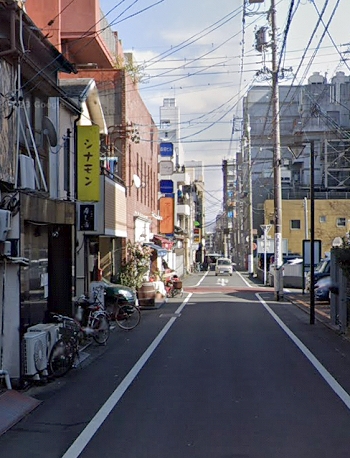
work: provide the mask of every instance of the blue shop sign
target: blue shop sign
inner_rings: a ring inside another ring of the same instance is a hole
[[[167,143],[161,143],[160,146],[160,155],[163,157],[172,157],[173,155],[173,144],[169,142],[165,142]]]
[[[164,194],[166,194],[173,193],[174,185],[172,180],[160,180],[160,192]]]

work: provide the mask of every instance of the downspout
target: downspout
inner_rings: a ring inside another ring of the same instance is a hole
[[[79,115],[74,121],[74,130],[73,134],[74,138],[73,140],[74,148],[74,163],[73,167],[74,171],[73,196],[73,200],[75,203],[74,227],[74,268],[75,274],[73,280],[74,284],[74,288],[75,296],[77,293],[77,245],[78,241],[77,232],[78,228],[77,227],[78,220],[77,215],[78,208],[77,207],[77,197],[78,193],[77,182],[78,171],[77,166],[77,125],[80,120],[82,115],[82,111],[80,111]],[[84,283],[86,281],[84,278]],[[70,180],[70,176],[68,179]],[[69,188],[70,190],[70,185]]]
[[[3,348],[4,326],[4,317],[5,309],[4,304],[5,300],[5,294],[6,272],[6,260],[5,260],[3,268],[3,279],[2,298],[2,302],[1,323],[1,329],[0,350],[0,358],[1,366],[2,368],[3,360]],[[6,384],[7,389],[11,390],[12,388],[10,380],[9,372],[8,371],[4,369],[0,369],[0,378],[4,376]]]

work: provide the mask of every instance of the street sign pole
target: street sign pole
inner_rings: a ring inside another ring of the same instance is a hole
[[[266,263],[267,251],[267,235],[270,229],[271,229],[271,225],[260,225],[260,226],[264,233],[264,285],[266,285],[267,281],[267,267]]]

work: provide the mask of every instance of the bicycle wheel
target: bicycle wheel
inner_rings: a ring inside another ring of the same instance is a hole
[[[49,357],[49,362],[48,367],[50,375],[57,377],[61,377],[67,373],[71,368],[73,364],[74,359],[71,344],[67,343],[64,340],[60,339],[54,344]]]
[[[101,345],[105,344],[109,338],[110,334],[109,320],[108,319],[105,313],[98,313],[93,316],[91,326],[94,332],[92,335],[95,342]]]
[[[132,304],[124,305],[119,306],[119,309],[116,315],[116,322],[121,329],[127,330],[131,330],[135,328],[139,324],[141,317],[141,313],[138,307]]]

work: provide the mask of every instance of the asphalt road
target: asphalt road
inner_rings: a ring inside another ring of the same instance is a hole
[[[91,357],[82,364],[83,368],[71,371],[68,375],[43,387],[33,388],[29,393],[43,401],[40,406],[0,438],[0,458],[73,458],[77,457],[166,458],[205,457],[222,458],[244,457],[269,458],[341,458],[350,457],[350,396],[350,343],[322,324],[310,325],[308,315],[288,301],[274,302],[272,291],[264,288],[249,287],[240,274],[234,273],[233,277],[217,278],[212,273],[193,275],[184,282],[186,293],[182,299],[172,299],[160,309],[143,312],[141,325],[129,334],[116,329],[106,347],[90,347]]]

